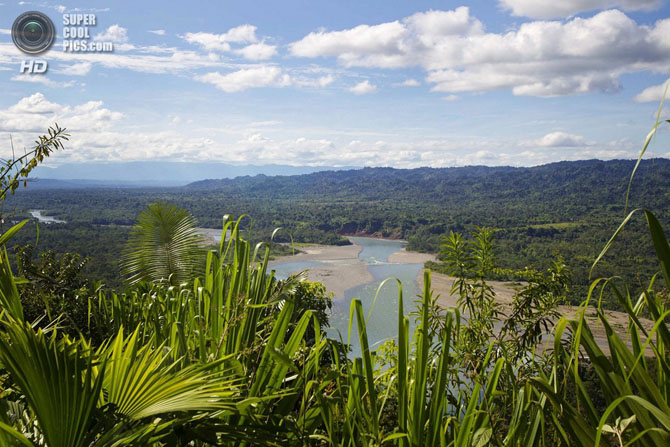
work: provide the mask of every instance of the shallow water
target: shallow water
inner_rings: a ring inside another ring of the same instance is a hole
[[[320,261],[295,261],[293,262],[287,262],[273,265],[267,269],[270,270],[275,270],[275,276],[280,279],[286,279],[290,274],[298,272],[318,266],[324,263]]]
[[[44,215],[41,212],[41,210],[30,210],[29,212],[33,218],[37,219],[39,223],[66,223],[66,221],[57,219],[53,217]]]
[[[344,299],[333,300],[333,307],[330,319],[330,328],[327,332],[331,338],[341,339],[346,343],[348,339],[349,322],[351,303],[352,299],[357,298],[361,300],[367,321],[368,342],[373,349],[388,339],[397,337],[398,317],[398,285],[396,281],[388,281],[377,294],[377,290],[381,282],[388,278],[397,278],[402,282],[404,311],[405,316],[415,308],[414,302],[420,291],[416,279],[423,263],[388,263],[388,257],[405,246],[406,242],[357,237],[350,237],[352,242],[362,247],[358,257],[363,261],[359,268],[366,268],[373,277],[373,281],[346,290]],[[304,262],[290,262],[279,264],[273,266],[279,277],[285,277],[291,273],[320,265],[329,261],[306,261]],[[352,355],[360,355],[360,345],[355,323],[354,322],[351,335]]]

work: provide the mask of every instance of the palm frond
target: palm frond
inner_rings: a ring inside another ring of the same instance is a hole
[[[169,354],[160,347],[154,348],[138,343],[139,329],[126,338],[121,329],[116,338],[107,346],[103,348],[101,355],[106,361],[104,388],[106,392],[106,403],[113,405],[116,412],[132,420],[173,412],[227,410],[234,411],[240,381],[228,372],[215,371],[221,366],[222,360],[202,366],[194,366],[178,369],[180,362],[168,362]]]
[[[159,202],[148,206],[139,216],[133,228],[120,262],[122,273],[131,285],[141,281],[169,280],[171,284],[178,284],[189,280],[197,269],[201,260],[201,253],[202,238],[196,231],[196,221],[190,213],[174,205]]]
[[[97,371],[97,362],[89,347],[82,342],[75,342],[54,332],[48,335],[41,330],[36,331],[24,322],[9,321],[3,323],[4,332],[0,338],[0,361],[24,396],[31,409],[35,413],[40,432],[49,447],[76,447],[88,445],[91,435],[90,431],[97,402],[100,398],[104,374]]]

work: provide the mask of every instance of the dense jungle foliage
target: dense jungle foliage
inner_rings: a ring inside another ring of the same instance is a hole
[[[353,234],[407,239],[411,250],[438,253],[443,236],[451,231],[469,233],[478,225],[497,229],[495,236],[500,263],[511,269],[545,266],[559,254],[565,259],[574,274],[569,300],[578,305],[589,288],[588,270],[614,227],[623,217],[627,184],[635,162],[590,160],[557,163],[531,168],[487,167],[398,169],[378,168],[271,177],[260,176],[198,182],[182,188],[30,190],[21,191],[6,201],[3,210],[5,216],[25,217],[27,210],[38,209],[69,223],[41,226],[37,252],[51,250],[58,254],[70,252],[91,258],[85,269],[86,276],[116,287],[121,284],[115,254],[122,250],[134,219],[148,204],[158,201],[173,203],[192,213],[202,227],[217,228],[222,215],[233,212],[253,216],[253,239],[269,241],[272,230],[278,227],[286,229],[274,240],[287,243],[291,234],[294,241],[333,244],[349,243],[342,235]],[[610,255],[599,263],[596,272],[599,276],[622,275],[631,284],[640,288],[655,271],[644,261],[654,253],[643,222],[631,222]],[[670,159],[642,160],[631,190],[631,207],[643,203],[663,220],[670,219]],[[12,245],[35,244],[35,234],[24,230],[13,240]],[[606,306],[622,310],[617,300],[608,298]],[[432,264],[430,268],[444,272],[444,265]],[[273,246],[273,253],[281,247]]]
[[[61,447],[108,446],[455,446],[656,446],[670,443],[670,296],[670,244],[656,215],[645,209],[632,210],[604,244],[596,261],[612,256],[626,227],[639,218],[654,252],[642,262],[657,273],[635,296],[622,278],[594,279],[575,317],[560,317],[556,306],[565,299],[571,273],[561,260],[525,272],[525,282],[516,295],[511,310],[504,313],[486,279],[496,272],[494,230],[477,226],[468,238],[456,231],[442,239],[443,268],[456,278],[452,289],[459,297],[456,308],[440,309],[431,290],[431,272],[426,270],[423,291],[412,314],[404,315],[402,287],[398,288],[397,337],[372,350],[367,341],[366,312],[359,300],[352,299],[349,336],[342,343],[325,337],[330,298],[322,286],[304,281],[300,274],[279,281],[267,267],[271,249],[265,243],[251,244],[240,229],[243,218],[222,217],[222,243],[203,251],[192,215],[176,206],[161,201],[141,209],[123,250],[117,251],[126,285],[122,291],[80,281],[81,261],[74,256],[55,261],[47,253],[38,264],[29,247],[19,252],[15,274],[6,247],[30,220],[6,228],[0,238],[0,445]],[[603,293],[614,295],[628,316],[628,326],[623,339],[613,330],[598,303]],[[598,341],[584,315],[595,310],[606,339]],[[59,131],[54,138],[39,141],[35,154],[58,149]],[[10,190],[16,182],[4,174],[0,183]],[[360,358],[348,354],[352,343],[362,348]],[[641,315],[650,316],[653,325],[644,324]]]

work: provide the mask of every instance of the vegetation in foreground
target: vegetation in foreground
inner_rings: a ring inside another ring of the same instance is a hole
[[[444,241],[447,268],[458,278],[453,287],[460,297],[458,307],[444,312],[436,307],[428,271],[415,313],[404,316],[402,287],[398,286],[398,337],[373,352],[367,342],[365,312],[359,300],[352,300],[350,324],[358,338],[341,343],[324,337],[329,299],[322,287],[304,282],[299,275],[278,281],[267,269],[270,248],[262,243],[253,246],[240,234],[240,220],[224,217],[221,245],[206,254],[202,269],[193,261],[193,239],[180,211],[156,204],[157,223],[139,222],[123,263],[130,280],[124,293],[97,287],[74,287],[77,271],[65,276],[57,288],[33,268],[32,279],[14,276],[6,248],[0,258],[0,445],[65,447],[92,446],[226,445],[403,446],[550,446],[666,445],[670,440],[670,332],[667,325],[670,282],[670,246],[657,218],[648,210],[633,210],[601,252],[604,257],[632,216],[644,214],[656,258],[647,260],[660,271],[636,296],[617,278],[593,280],[576,319],[559,319],[547,350],[540,351],[558,302],[564,298],[570,274],[559,259],[544,271],[526,271],[527,284],[516,296],[513,312],[503,317],[485,280],[495,267],[490,229],[480,227],[471,243],[455,232]],[[583,314],[608,293],[618,300],[629,316],[628,336],[623,340],[611,328],[603,311],[597,313],[607,333],[607,347],[598,345]],[[0,245],[5,246],[26,221],[2,233]],[[363,355],[350,359],[347,355],[350,343],[359,343]],[[656,322],[650,332],[639,321],[644,312]],[[151,232],[152,226],[177,230]],[[416,329],[410,334],[410,319],[416,319]]]

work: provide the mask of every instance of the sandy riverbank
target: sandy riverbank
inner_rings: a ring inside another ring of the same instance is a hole
[[[431,272],[431,286],[434,294],[439,294],[438,303],[444,308],[457,306],[457,296],[450,293],[454,278],[443,274]],[[520,286],[514,286],[511,282],[493,281],[488,281],[496,295],[496,299],[501,305],[503,314],[509,313],[512,308],[514,296]],[[589,308],[586,313],[586,319],[592,332],[601,349],[607,349],[607,337],[603,326],[597,316],[595,308]],[[607,310],[605,314],[609,323],[617,334],[625,340],[628,322],[627,313]],[[569,318],[575,318],[578,310],[576,306],[566,305],[560,305],[559,310],[560,314]],[[425,269],[422,269],[416,279],[423,290]],[[642,322],[649,331],[654,326],[652,321],[641,318]]]
[[[329,292],[334,293],[335,298],[344,298],[344,294],[347,289],[373,281],[372,277],[362,260],[357,258],[363,247],[355,244],[347,246],[336,246],[314,245],[300,247],[302,253],[278,258],[270,262],[270,266],[286,262],[323,261],[327,263],[308,269],[308,280],[322,282]],[[443,274],[431,272],[431,284],[434,294],[439,295],[438,303],[444,308],[456,306],[457,296],[450,293],[454,278]],[[496,299],[501,305],[503,313],[509,313],[512,307],[514,296],[519,287],[510,282],[498,281],[489,281],[496,295]],[[436,260],[435,255],[408,251],[402,249],[390,255],[388,261],[394,263],[416,264]],[[594,308],[587,310],[587,320],[599,346],[606,349],[606,337],[604,328],[597,318]],[[619,335],[625,339],[628,320],[626,313],[613,311],[605,311],[610,324]],[[563,305],[558,308],[561,315],[574,318],[578,310],[575,306]],[[425,269],[421,269],[416,280],[422,290],[424,285],[423,277]],[[650,329],[653,325],[651,321],[643,320],[644,324]]]
[[[270,262],[270,266],[286,262],[319,261],[328,262],[322,265],[310,268],[307,275],[309,280],[323,283],[328,291],[333,293],[335,298],[344,298],[344,294],[347,289],[370,282],[374,279],[361,259],[357,257],[363,248],[355,244],[346,246],[328,246],[322,245],[300,246],[301,253],[294,255],[280,257]]]
[[[409,251],[403,248],[396,252],[391,254],[388,259],[388,262],[393,263],[421,263],[423,264],[429,261],[435,261],[437,257],[433,254],[422,253]]]

